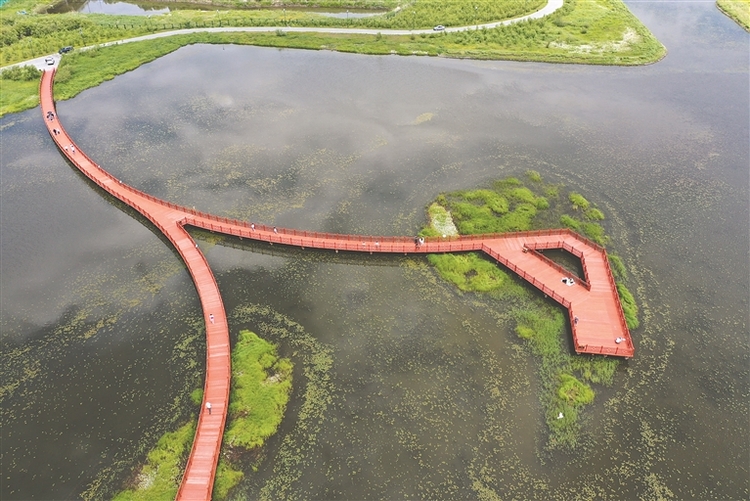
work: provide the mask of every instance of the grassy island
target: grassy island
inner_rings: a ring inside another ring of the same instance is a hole
[[[591,385],[611,385],[620,359],[574,354],[567,345],[566,316],[560,307],[543,298],[512,273],[507,272],[481,253],[462,254],[435,254],[428,257],[441,276],[463,291],[480,293],[505,302],[510,308],[517,335],[525,341],[530,351],[539,361],[539,373],[542,390],[540,397],[550,433],[549,446],[553,448],[574,448],[578,445],[581,428],[579,414],[582,408],[594,401],[595,392]],[[566,226],[603,245],[609,242],[602,224],[605,214],[580,194],[573,192],[564,193],[564,187],[545,183],[536,171],[528,171],[525,183],[516,178],[503,179],[486,188],[441,194],[428,209],[430,223],[420,233],[424,236],[449,235],[519,231]],[[638,309],[633,297],[624,284],[626,269],[619,257],[609,255],[629,329],[638,327]],[[575,262],[561,255],[550,257],[574,271]]]
[[[88,46],[175,30],[232,27],[276,27],[275,32],[199,32],[176,34],[165,38],[101,47],[95,50],[75,51],[63,57],[55,90],[56,100],[68,99],[82,91],[187,45],[199,43],[236,44],[377,54],[419,55],[464,58],[617,65],[635,65],[653,63],[663,57],[667,51],[620,0],[565,0],[562,8],[547,17],[489,29],[481,28],[452,33],[431,31],[433,25],[472,26],[523,16],[537,10],[547,3],[543,0],[508,2],[470,2],[466,0],[451,2],[420,2],[401,7],[392,1],[353,0],[335,5],[339,8],[380,8],[388,11],[378,16],[353,19],[326,17],[310,12],[284,9],[285,3],[275,1],[273,10],[260,1],[254,9],[219,10],[177,10],[161,16],[117,16],[78,13],[46,14],[49,5],[35,0],[10,0],[0,7],[3,21],[0,25],[0,65],[8,65],[55,52],[62,46]],[[3,92],[0,96],[0,116],[32,108],[38,104],[36,76],[26,72],[4,73],[0,74]],[[381,29],[374,34],[289,32],[286,27]],[[389,29],[425,31],[408,35],[389,35]]]
[[[229,411],[220,460],[214,485],[213,498],[218,500],[226,498],[228,494],[244,477],[243,471],[252,465],[253,452],[262,446],[267,438],[275,433],[283,417],[291,390],[292,364],[288,359],[278,357],[275,346],[244,329],[240,334],[232,353],[232,381]],[[171,501],[175,497],[194,436],[197,418],[195,417],[175,431],[165,434],[147,456],[147,460],[133,477],[127,489],[117,494],[115,501]],[[202,390],[197,390],[191,395],[195,405],[200,406],[202,398]]]
[[[717,6],[721,11],[740,25],[747,31],[750,32],[750,0],[717,0]]]

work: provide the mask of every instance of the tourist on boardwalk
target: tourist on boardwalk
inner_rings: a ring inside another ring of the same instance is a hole
[[[275,225],[273,228],[273,232],[277,234],[278,232],[277,228]]]
[[[209,314],[209,319],[212,324],[214,324],[214,316],[213,314]]]
[[[210,402],[206,402],[206,408],[209,414],[210,416],[211,414],[212,406]]]

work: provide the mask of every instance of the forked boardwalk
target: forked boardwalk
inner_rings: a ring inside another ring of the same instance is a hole
[[[568,309],[575,352],[632,357],[635,351],[624,318],[605,249],[568,230],[548,230],[507,234],[427,239],[423,244],[407,237],[378,237],[308,232],[253,224],[210,215],[158,199],[131,187],[106,172],[77,147],[58,120],[52,92],[54,69],[43,72],[40,88],[41,109],[50,135],[67,159],[104,190],[140,212],[165,234],[180,254],[192,277],[199,295],[206,324],[207,346],[204,397],[194,442],[177,496],[177,500],[209,500],[211,496],[227,412],[231,376],[229,334],[222,298],[212,272],[204,256],[184,227],[188,225],[239,237],[296,247],[358,252],[419,254],[476,251],[484,252]],[[581,258],[585,277],[568,286],[560,280],[569,273],[544,257],[538,249],[564,249]],[[211,414],[204,411],[206,402],[213,404]]]

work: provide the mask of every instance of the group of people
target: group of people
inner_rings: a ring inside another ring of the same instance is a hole
[[[54,120],[54,113],[52,111],[48,111],[46,115],[46,118],[50,121]]]
[[[569,286],[571,286],[575,285],[575,280],[571,277],[563,277],[561,281],[565,284]]]
[[[417,236],[414,240],[416,248],[422,245],[424,245],[425,241],[424,237]]]

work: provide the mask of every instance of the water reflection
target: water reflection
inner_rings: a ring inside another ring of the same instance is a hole
[[[166,14],[176,10],[198,10],[211,11],[216,10],[217,6],[208,4],[183,2],[130,2],[107,0],[64,0],[47,9],[48,13],[56,14],[67,12],[80,12],[90,14],[147,16]],[[348,9],[305,7],[284,7],[285,10],[311,13],[326,17],[331,17],[345,19],[351,19],[369,17],[381,15],[387,11],[368,9]],[[222,11],[236,9],[243,10],[249,8],[240,6],[225,6],[220,6]]]
[[[571,185],[605,210],[612,245],[632,270],[630,283],[644,309],[643,328],[634,334],[638,351],[586,414],[584,446],[570,455],[546,452],[535,364],[507,321],[507,303],[458,293],[435,277],[422,261],[397,257],[360,266],[341,256],[302,251],[265,253],[243,243],[217,245],[209,234],[199,241],[217,275],[234,331],[246,327],[270,333],[277,315],[332,350],[332,398],[323,420],[301,431],[299,395],[259,470],[242,488],[239,498],[456,499],[487,497],[577,499],[748,498],[748,256],[748,36],[708,4],[631,4],[630,6],[669,47],[668,58],[644,69],[381,57],[240,47],[190,46],[57,105],[66,127],[86,152],[119,177],[159,197],[228,216],[305,229],[386,234],[412,234],[424,220],[424,206],[442,191],[478,186],[502,176],[537,170],[547,180]],[[2,119],[0,278],[4,393],[2,397],[3,499],[109,498],[159,436],[192,411],[186,395],[200,383],[203,319],[189,278],[172,251],[148,229],[84,183],[52,147],[37,110]],[[692,29],[703,22],[718,28],[717,40]]]

